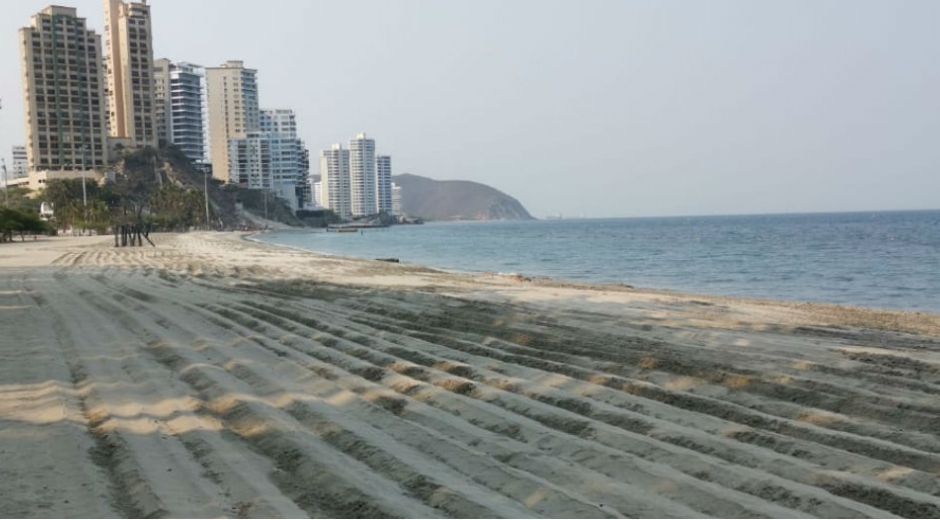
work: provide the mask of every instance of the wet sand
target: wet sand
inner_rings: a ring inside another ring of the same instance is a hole
[[[0,516],[271,517],[940,517],[940,316],[802,303],[749,300],[498,276],[443,273],[420,266],[341,258],[248,242],[239,234],[156,235],[157,247],[114,249],[110,238],[64,238],[0,245]]]

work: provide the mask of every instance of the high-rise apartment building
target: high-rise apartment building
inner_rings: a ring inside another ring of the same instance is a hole
[[[171,123],[170,92],[170,80],[169,69],[172,62],[166,58],[154,59],[154,67],[153,71],[154,79],[155,115],[158,141],[161,146],[170,142],[169,135]]]
[[[261,133],[272,141],[272,162],[271,175],[274,182],[283,184],[290,182],[301,189],[308,172],[307,160],[304,143],[297,136],[297,126],[295,113],[289,109],[266,109],[260,111],[260,123]]]
[[[270,173],[274,190],[288,198],[292,208],[297,209],[303,207],[305,201],[306,185],[306,178],[309,172],[308,161],[305,144],[297,135],[297,126],[295,113],[288,109],[267,109],[261,111],[260,118],[261,133],[271,141],[272,157]]]
[[[312,173],[310,167],[310,150],[305,144],[303,147],[303,176],[301,181],[302,185],[304,206],[315,206],[314,195],[312,187]]]
[[[314,181],[312,177],[311,178],[312,190],[311,188],[313,207],[325,207],[324,204],[322,194],[322,181]]]
[[[304,144],[297,136],[296,118],[292,110],[284,109],[260,110],[259,125],[262,131],[249,133],[240,137],[229,138],[229,181],[242,184],[249,188],[271,190],[289,202],[292,208],[297,209],[303,206],[306,189],[305,184],[308,171]]]
[[[285,138],[297,138],[297,128],[296,117],[294,111],[289,109],[262,109],[259,114],[259,124],[261,132],[267,134],[275,134]]]
[[[321,187],[320,204],[324,207],[330,209],[339,216],[343,218],[350,218],[352,214],[350,195],[350,151],[342,148],[341,144],[334,144],[330,149],[320,151],[320,163]]]
[[[11,178],[14,179],[26,177],[28,174],[28,161],[26,147],[21,145],[14,145],[12,148],[12,159]]]
[[[72,171],[106,167],[108,158],[106,108],[100,37],[93,31],[87,28],[85,19],[78,17],[76,9],[51,5],[33,16],[30,27],[19,29],[19,40],[21,51],[22,79],[26,123],[26,144],[27,166],[28,171]]]
[[[238,182],[229,178],[229,139],[246,137],[250,133],[260,131],[260,118],[258,100],[257,71],[245,68],[242,61],[229,61],[218,67],[206,67],[206,93],[209,142],[209,157],[212,164],[213,177],[228,182]]]
[[[145,0],[138,2],[125,2],[121,0],[103,0],[105,17],[105,37],[107,53],[105,57],[109,118],[109,135],[114,138],[128,139],[133,147],[158,146],[154,88],[152,35],[150,9]]]
[[[392,184],[391,179],[392,175],[391,162],[391,157],[387,155],[376,156],[376,195],[378,212],[392,214]]]
[[[271,141],[258,133],[254,132],[242,137],[229,139],[228,160],[230,169],[227,181],[252,189],[260,189],[269,190],[272,186],[270,171],[271,167]]]
[[[349,151],[350,159],[349,176],[351,211],[353,216],[361,216],[372,215],[378,213],[376,179],[375,141],[366,137],[362,132],[349,142]]]
[[[296,186],[304,178],[302,142],[298,139],[287,139],[272,135],[254,132],[242,137],[229,139],[229,154],[230,182],[243,184],[252,189],[271,189],[274,184],[291,184]],[[258,165],[260,169],[251,171],[252,165]]]
[[[205,146],[206,133],[204,124],[205,114],[205,102],[204,73],[200,66],[183,62],[178,63],[165,59],[159,59],[154,62],[155,91],[157,122],[157,133],[160,141],[178,146],[187,157],[198,164],[206,161]]]
[[[391,214],[396,215],[404,215],[403,206],[402,192],[402,188],[396,184],[392,182],[391,189],[391,199],[392,205]]]

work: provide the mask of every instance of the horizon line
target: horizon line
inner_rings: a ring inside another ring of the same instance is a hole
[[[834,210],[790,212],[746,213],[711,214],[665,215],[610,216],[577,216],[567,217],[561,212],[562,218],[550,218],[555,215],[549,214],[542,217],[533,217],[534,220],[592,220],[615,219],[673,218],[700,218],[723,217],[768,216],[824,215],[879,213],[928,212],[940,212],[940,208],[924,208],[920,209],[889,209],[867,210]]]

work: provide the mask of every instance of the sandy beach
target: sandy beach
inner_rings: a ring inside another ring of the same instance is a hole
[[[940,517],[940,315],[882,311],[828,305],[737,299],[494,275],[445,273],[419,266],[327,256],[247,241],[240,233],[154,235],[157,247],[114,248],[111,237],[55,238],[0,245],[0,517],[22,517]]]

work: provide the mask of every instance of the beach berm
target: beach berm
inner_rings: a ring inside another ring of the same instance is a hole
[[[444,273],[413,264],[343,258],[260,244],[234,232],[154,235],[157,247],[114,248],[110,237],[50,238],[0,246],[0,516],[5,517],[828,517],[940,517],[940,316],[793,302],[760,301],[487,274]]]

